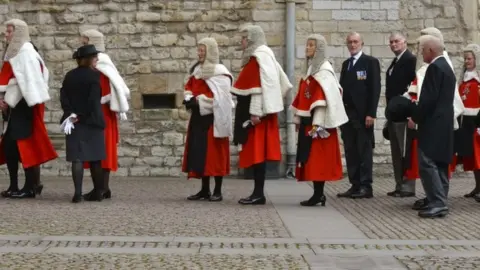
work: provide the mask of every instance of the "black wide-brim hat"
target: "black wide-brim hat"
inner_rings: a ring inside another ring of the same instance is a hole
[[[101,52],[99,51],[98,51],[94,45],[88,44],[90,45],[86,45],[82,46],[79,48],[77,50],[73,55],[74,58],[79,59],[89,57],[95,55],[96,55]]]
[[[411,100],[403,96],[395,96],[388,102],[386,110],[385,115],[388,121],[395,122],[403,122],[407,121],[407,118],[411,117],[416,106]]]

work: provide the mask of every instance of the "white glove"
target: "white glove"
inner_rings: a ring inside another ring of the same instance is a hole
[[[325,129],[321,127],[319,127],[315,130],[310,131],[310,137],[311,135],[314,139],[319,137],[323,139],[328,138],[330,135],[330,133]]]
[[[120,120],[124,121],[128,120],[127,117],[126,113],[122,112],[118,114],[120,119]]]
[[[72,120],[72,119],[77,117],[77,115],[75,114],[71,114],[70,116],[65,119],[61,125],[61,131],[65,133],[66,135],[70,135],[72,130],[74,129],[74,124]]]
[[[187,94],[184,98],[184,99],[187,103],[191,98],[195,97],[193,95],[189,94]]]
[[[477,128],[477,134],[479,134],[480,136],[480,128]]]

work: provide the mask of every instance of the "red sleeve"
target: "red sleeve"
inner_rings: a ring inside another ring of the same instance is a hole
[[[237,79],[232,88],[231,92],[235,94],[244,96],[257,93],[261,93],[260,67],[255,57],[251,57],[250,60],[244,67],[241,71]]]
[[[100,78],[100,82],[102,93],[102,97],[107,95],[111,94],[111,91],[109,78],[102,73],[101,72]]]
[[[193,85],[193,79],[192,81],[193,76],[190,76],[190,77],[186,84],[185,85],[184,89],[187,91],[193,92],[193,87],[192,83]]]
[[[7,86],[10,80],[11,79],[15,77],[13,71],[13,70],[9,62],[4,62],[4,63],[0,72],[0,86]]]

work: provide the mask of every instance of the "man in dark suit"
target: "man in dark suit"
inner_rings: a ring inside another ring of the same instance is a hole
[[[348,191],[338,194],[338,197],[359,198],[373,198],[372,181],[373,149],[374,147],[374,125],[381,88],[380,63],[377,59],[362,52],[363,41],[359,33],[350,33],[347,37],[347,46],[351,56],[350,58],[343,62],[340,79],[340,83],[343,89],[343,100],[349,121],[341,127],[341,133],[344,144],[348,175],[350,182],[352,186]]]
[[[448,169],[453,157],[454,115],[454,108],[453,104],[456,84],[456,80],[454,72],[443,55],[444,46],[441,40],[433,36],[426,35],[419,38],[423,54],[424,63],[430,63],[426,72],[419,99],[418,104],[413,107],[412,119],[418,126],[418,153],[420,173],[421,180],[427,197],[428,203],[427,209],[419,211],[419,216],[431,218],[438,217],[442,217],[448,214],[447,199],[449,187]]]
[[[408,87],[415,77],[416,61],[416,57],[408,50],[405,36],[399,32],[391,33],[389,40],[390,48],[395,55],[395,57],[386,72],[386,97],[387,105],[393,96],[403,95],[406,92]],[[404,162],[405,140],[407,123],[399,123],[387,122],[394,174],[396,185],[394,191],[386,193],[388,196],[399,197],[411,197],[415,196],[415,179],[404,179],[404,175],[405,169]]]

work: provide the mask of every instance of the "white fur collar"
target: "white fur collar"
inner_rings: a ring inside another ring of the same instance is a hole
[[[98,60],[96,69],[103,73],[103,74],[109,78],[111,90],[111,94],[102,98],[102,103],[110,102],[110,109],[115,112],[127,112],[129,109],[128,99],[130,98],[130,90],[126,84],[108,55],[104,53],[98,53]]]
[[[473,79],[477,81],[478,82],[480,82],[480,79],[479,72],[475,70],[471,71],[467,71],[464,73],[463,82],[467,82]]]

